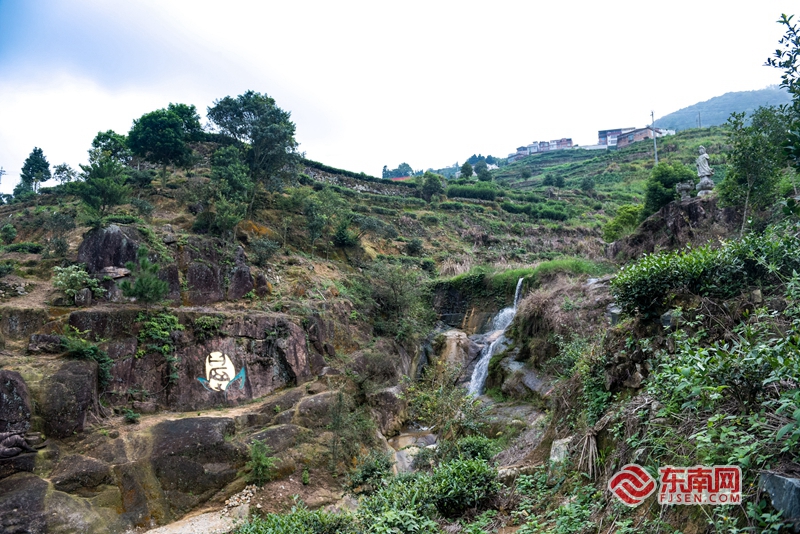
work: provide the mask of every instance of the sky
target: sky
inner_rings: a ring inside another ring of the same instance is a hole
[[[439,168],[462,162],[474,153],[503,156],[530,142],[570,137],[580,145],[596,144],[598,130],[622,127],[642,127],[650,122],[651,109],[657,117],[731,91],[755,90],[780,82],[780,71],[762,65],[777,47],[784,30],[776,22],[781,14],[799,11],[797,4],[782,0],[624,1],[427,1],[381,2],[369,1],[177,0],[0,0],[0,164],[7,173],[0,182],[0,192],[11,193],[24,161],[34,147],[41,147],[51,166],[64,162],[77,169],[98,131],[128,132],[134,118],[172,103],[195,104],[205,121],[205,110],[218,99],[252,90],[270,95],[296,122],[296,137],[306,157],[339,168],[379,176],[383,167],[407,162],[415,169]]]

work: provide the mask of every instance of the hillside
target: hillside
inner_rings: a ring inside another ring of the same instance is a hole
[[[243,534],[414,533],[731,532],[782,527],[798,468],[798,366],[800,231],[793,210],[784,211],[776,192],[747,216],[754,222],[743,233],[741,205],[722,206],[720,190],[734,160],[723,128],[690,129],[660,140],[657,169],[649,142],[607,152],[576,150],[535,155],[493,171],[492,181],[444,180],[431,172],[399,184],[300,158],[287,117],[274,128],[285,136],[271,145],[176,126],[169,137],[184,141],[162,158],[136,133],[146,114],[127,136],[100,132],[79,178],[51,188],[36,188],[46,168],[41,151],[33,150],[25,168],[39,168],[0,209],[0,507],[3,532],[175,533],[218,530]],[[607,488],[617,471],[631,462],[656,475],[660,466],[735,465],[741,468],[743,507],[661,508],[652,494],[639,509],[623,506]],[[711,195],[678,201],[672,183],[654,213],[609,239],[608,222],[639,207],[662,169],[695,177],[694,162],[701,144],[708,152],[718,186]],[[776,179],[794,176],[783,159]],[[170,104],[169,108],[191,116],[190,106]],[[258,94],[238,96],[275,106]]]
[[[751,91],[730,92],[687,107],[658,118],[655,122],[655,127],[680,131],[693,128],[718,126],[724,124],[732,112],[743,112],[749,115],[760,106],[780,106],[791,102],[791,97],[787,91],[776,86],[772,86],[763,89]]]

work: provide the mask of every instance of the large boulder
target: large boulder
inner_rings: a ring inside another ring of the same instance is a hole
[[[203,305],[223,300],[223,294],[219,267],[200,261],[189,264],[186,275],[188,289],[187,296],[190,305]]]
[[[167,421],[157,424],[152,428],[153,448],[150,458],[154,473],[165,493],[171,509],[174,513],[183,513],[205,501],[235,478],[237,470],[243,466],[247,458],[247,451],[245,447],[235,444],[229,439],[235,432],[234,420],[230,418],[199,417],[195,418]]]
[[[230,281],[227,293],[227,300],[238,300],[254,289],[254,285],[253,278],[248,265],[244,264],[242,265],[237,265],[230,274]]]
[[[50,475],[50,479],[57,490],[72,493],[76,492],[86,495],[91,495],[91,491],[102,484],[111,483],[111,470],[109,465],[100,460],[80,455],[71,455],[62,459]]]
[[[105,228],[93,230],[87,233],[78,249],[78,262],[86,264],[87,271],[91,274],[99,273],[104,267],[124,267],[126,262],[135,261],[141,239],[137,230],[132,227],[121,227],[113,224]]]
[[[306,397],[301,400],[297,407],[296,416],[298,423],[305,427],[314,428],[324,427],[331,422],[331,413],[333,409],[338,401],[339,392],[333,391],[329,391]]]
[[[66,361],[48,381],[44,390],[41,414],[44,420],[44,429],[46,435],[59,438],[63,438],[84,430],[87,415],[97,407],[97,364],[92,361]]]
[[[33,474],[27,473],[18,473],[0,481],[0,527],[3,533],[24,534],[45,534],[47,530],[47,517],[45,511],[45,499],[49,484]]]
[[[302,439],[312,434],[308,429],[296,425],[288,424],[282,424],[270,427],[252,436],[251,441],[262,441],[269,447],[273,453],[279,453],[296,445]]]
[[[759,489],[766,492],[770,496],[770,500],[774,508],[782,513],[782,519],[794,522],[794,532],[800,532],[800,478],[792,478],[768,472],[762,472],[759,477]]]
[[[408,404],[406,400],[402,398],[402,389],[398,386],[383,389],[369,395],[367,400],[371,407],[381,433],[385,436],[392,436],[399,433],[403,425],[408,418],[407,410]]]
[[[165,299],[180,302],[181,294],[181,289],[179,268],[176,264],[172,263],[167,265],[160,270],[157,275],[159,279],[167,283],[169,289]]]
[[[31,408],[30,395],[26,384],[21,375],[14,371],[0,370],[0,432],[26,432],[30,429]]]

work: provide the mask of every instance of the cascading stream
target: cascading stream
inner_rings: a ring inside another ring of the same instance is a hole
[[[478,396],[482,394],[486,379],[488,375],[488,367],[491,359],[497,349],[503,346],[507,340],[503,334],[514,319],[521,294],[523,278],[519,278],[516,288],[513,306],[501,310],[492,320],[492,332],[501,332],[499,336],[491,343],[483,349],[471,377],[468,389],[468,393],[474,396]]]

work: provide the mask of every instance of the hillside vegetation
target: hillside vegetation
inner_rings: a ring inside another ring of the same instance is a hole
[[[37,147],[26,160],[19,185],[0,207],[0,399],[0,523],[5,531],[120,533],[167,524],[189,514],[195,530],[212,530],[211,519],[240,534],[327,533],[728,533],[788,531],[792,524],[791,490],[800,472],[800,277],[800,212],[796,196],[800,94],[797,83],[798,29],[786,18],[787,39],[774,57],[794,106],[732,116],[725,126],[686,130],[659,140],[659,164],[648,142],[609,152],[574,150],[535,155],[471,179],[447,180],[429,171],[401,184],[308,161],[298,154],[291,117],[269,96],[251,91],[217,100],[207,112],[218,133],[203,131],[194,105],[172,104],[136,119],[129,133],[99,132],[80,171],[50,163]],[[610,478],[629,463],[657,477],[662,466],[734,465],[742,468],[742,502],[736,506],[660,506],[654,493],[636,507],[624,506],[608,488]],[[676,184],[697,179],[698,147],[706,147],[716,186],[710,195],[677,199]],[[481,363],[487,377],[475,397],[466,391]]]

